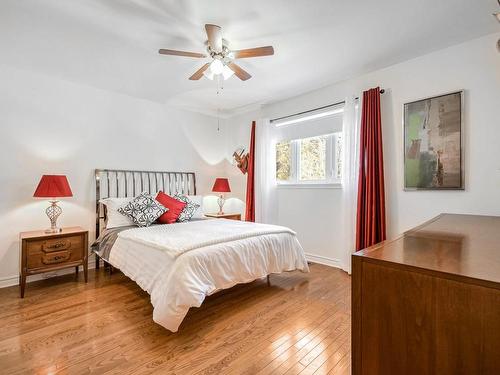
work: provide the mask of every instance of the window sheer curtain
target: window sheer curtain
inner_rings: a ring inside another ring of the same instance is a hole
[[[340,265],[342,269],[350,274],[351,272],[351,254],[355,252],[356,240],[356,220],[359,166],[360,144],[360,116],[359,112],[360,104],[354,97],[347,97],[345,103],[343,117],[343,134],[344,140],[343,161],[343,176],[342,187],[343,197],[342,202],[343,228],[343,243],[342,254],[340,260]]]
[[[255,221],[262,223],[276,224],[278,220],[277,207],[276,161],[275,146],[277,137],[275,127],[271,125],[269,119],[262,119],[256,122],[255,135],[255,174],[254,178],[255,184]]]

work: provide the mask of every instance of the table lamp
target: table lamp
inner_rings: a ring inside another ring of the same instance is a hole
[[[72,197],[72,192],[66,176],[62,175],[43,175],[34,193],[33,197],[40,198],[50,198],[51,205],[46,209],[46,213],[51,223],[51,227],[44,232],[49,233],[56,233],[61,232],[61,228],[58,228],[56,223],[58,218],[62,212],[62,209],[57,205],[58,201],[57,198]]]
[[[223,210],[223,206],[225,202],[224,194],[223,193],[227,192],[231,192],[228,179],[226,178],[216,178],[215,182],[212,189],[213,192],[221,193],[219,196],[218,200],[219,210],[218,215],[222,215],[224,214]]]

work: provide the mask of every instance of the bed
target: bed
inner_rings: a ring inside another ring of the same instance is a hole
[[[196,178],[193,172],[161,172],[118,170],[96,170],[96,242],[91,246],[96,256],[96,269],[101,259],[107,266],[119,269],[150,295],[153,311],[153,320],[172,332],[176,332],[190,307],[199,307],[207,296],[240,283],[246,283],[276,273],[298,270],[305,272],[309,271],[304,252],[293,231],[283,227],[221,219],[198,218],[188,222],[159,225],[143,228],[128,226],[106,229],[106,207],[99,201],[112,197],[132,197],[143,191],[154,193],[161,190],[170,195],[177,193],[196,196]]]

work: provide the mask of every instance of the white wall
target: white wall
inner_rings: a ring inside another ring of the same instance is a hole
[[[254,117],[273,118],[341,101],[348,96],[360,93],[369,88],[379,86],[386,90],[381,102],[383,130],[388,231],[388,236],[392,237],[442,212],[500,215],[500,55],[494,46],[500,34],[493,34],[336,84],[280,102],[263,106],[260,114],[253,114]],[[460,89],[465,89],[465,151],[466,191],[423,191],[403,192],[402,106],[405,102]],[[280,189],[278,193],[278,206],[280,224],[287,225],[296,230],[306,252],[326,259],[327,263],[335,265],[345,247],[341,229],[343,217],[341,208],[342,190],[328,189]],[[241,134],[238,130],[230,129],[231,121],[227,121],[228,134]],[[242,143],[241,135],[232,144]]]
[[[31,198],[41,174],[67,174],[74,196],[61,202],[63,213],[58,222],[60,226],[79,225],[90,230],[90,239],[94,238],[94,222],[95,187],[93,179],[93,168],[115,168],[120,169],[193,171],[197,173],[198,192],[204,195],[210,193],[214,177],[219,175],[224,176],[227,168],[226,149],[226,136],[223,128],[218,132],[215,118],[177,110],[156,103],[61,80],[51,77],[0,65],[0,229],[0,285],[16,283],[19,269],[19,232],[45,228],[50,225],[44,211],[48,201]],[[207,211],[215,211],[215,206],[209,200]]]

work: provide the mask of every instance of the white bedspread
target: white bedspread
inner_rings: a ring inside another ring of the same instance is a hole
[[[119,233],[119,237],[135,242],[141,243],[161,250],[169,252],[176,257],[188,251],[199,248],[242,239],[270,234],[283,233],[296,234],[291,229],[280,226],[223,219],[212,219],[193,222],[176,223],[169,225],[159,225],[150,227],[136,228]]]
[[[142,242],[134,241],[126,236],[119,236],[111,250],[109,260],[112,265],[118,268],[126,275],[137,282],[139,286],[150,294],[153,307],[153,320],[172,332],[176,332],[190,307],[200,307],[206,296],[219,290],[229,288],[239,283],[246,283],[273,273],[296,270],[309,271],[303,250],[294,233],[288,230],[280,232],[253,236],[222,242],[189,250],[179,255]],[[221,226],[226,225],[225,220],[218,219],[178,224],[193,228],[212,227],[214,222]],[[167,224],[174,228],[177,224]]]

